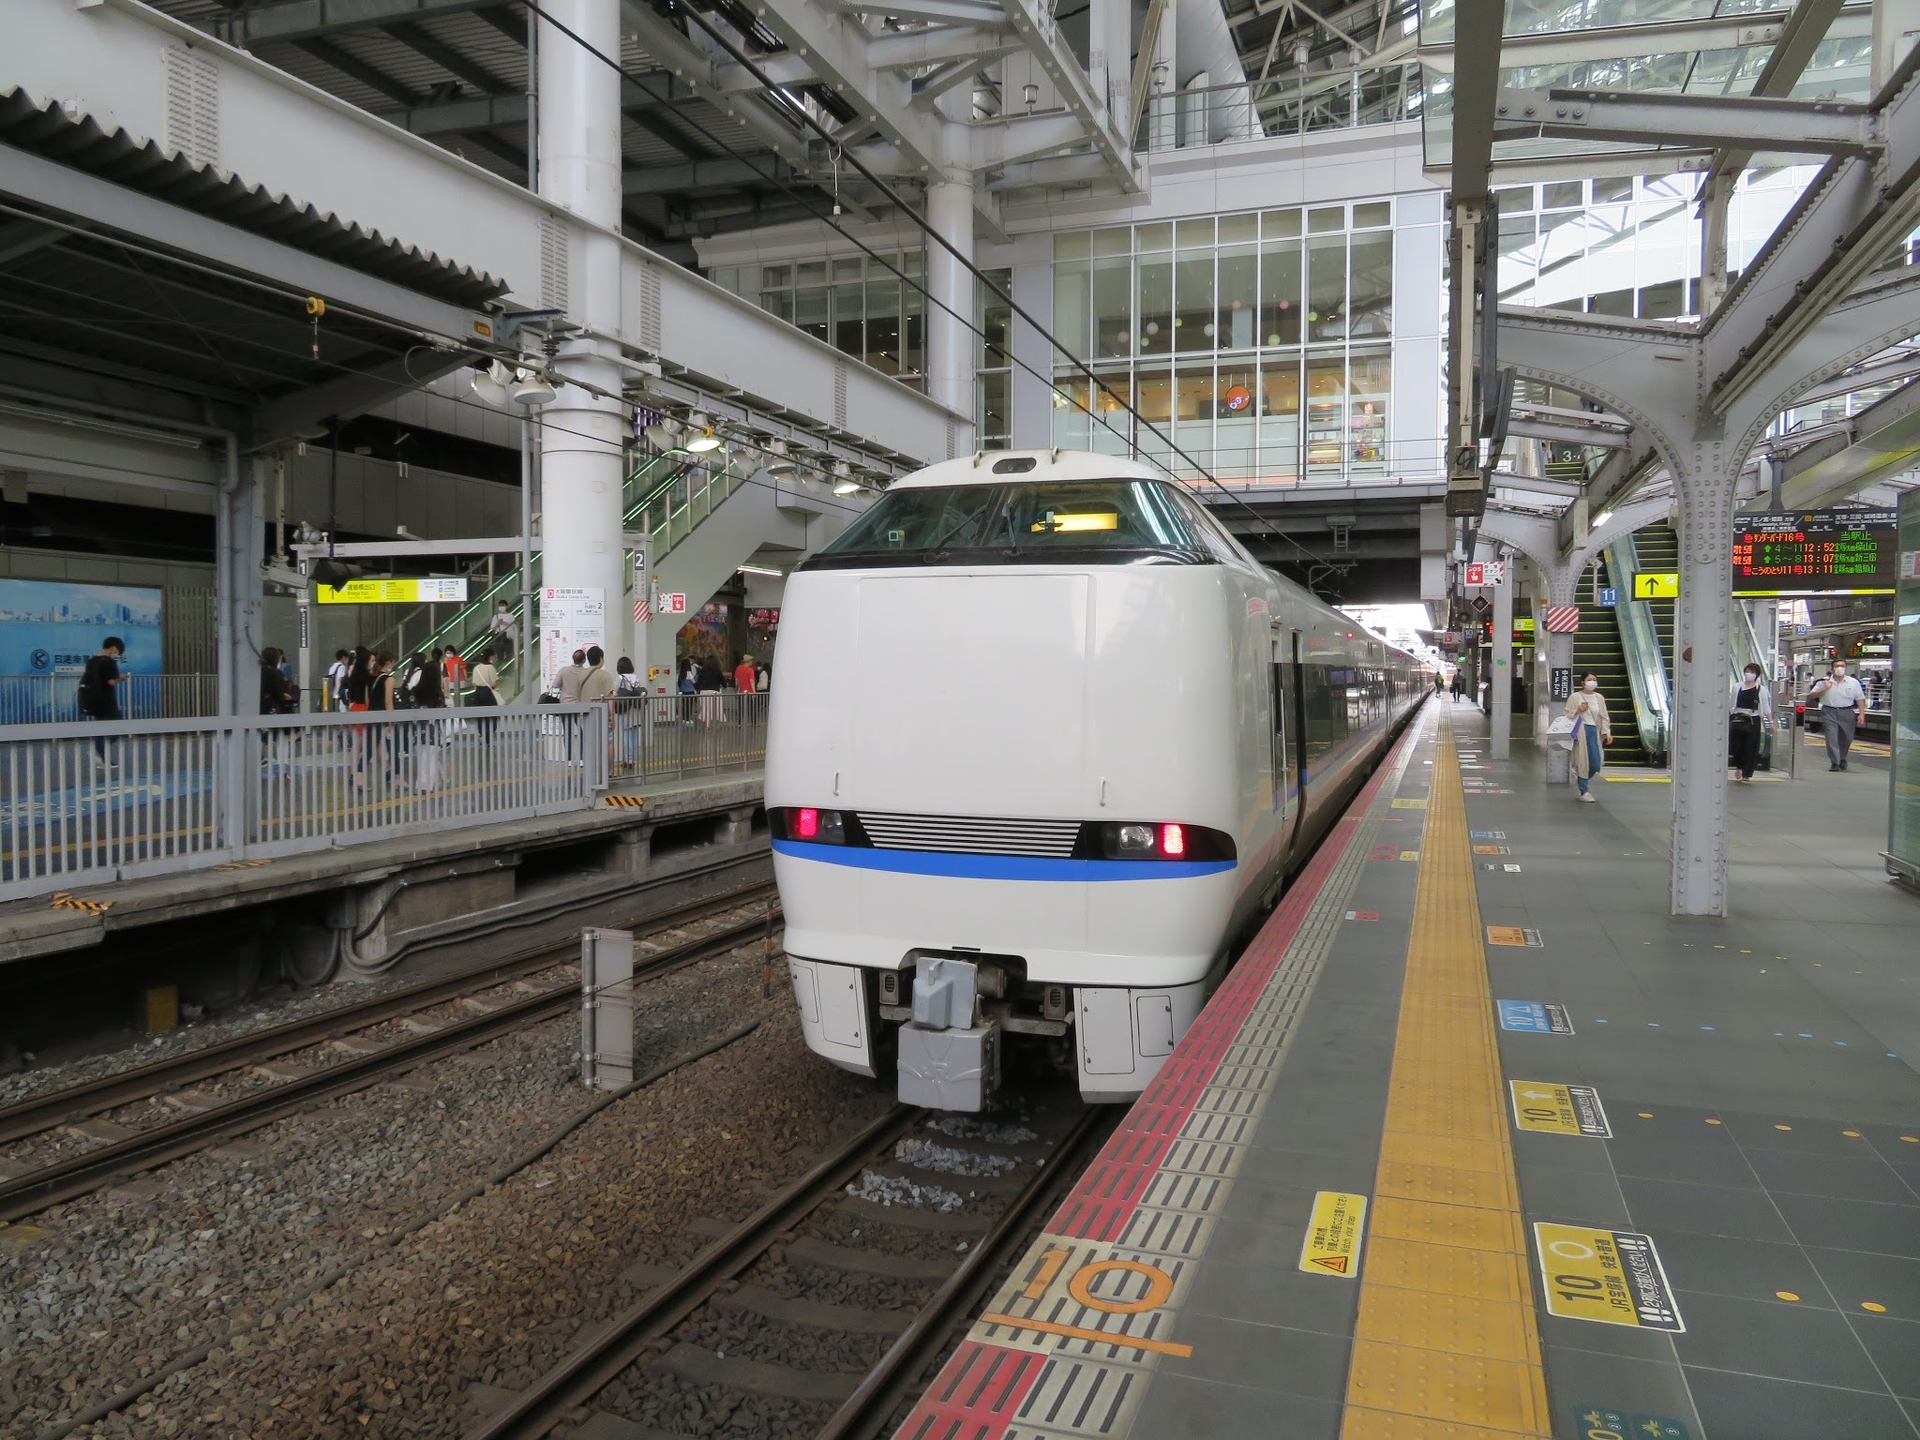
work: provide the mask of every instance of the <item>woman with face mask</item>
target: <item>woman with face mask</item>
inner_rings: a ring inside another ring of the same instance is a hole
[[[1590,672],[1583,676],[1582,687],[1568,699],[1565,714],[1573,719],[1571,769],[1577,784],[1581,802],[1595,803],[1595,798],[1590,790],[1590,781],[1601,773],[1604,761],[1603,745],[1612,743],[1612,734],[1604,697],[1599,692],[1597,675]]]
[[[1733,686],[1730,726],[1730,751],[1732,764],[1739,770],[1739,783],[1750,784],[1759,755],[1760,743],[1771,708],[1771,696],[1758,665],[1750,663]]]

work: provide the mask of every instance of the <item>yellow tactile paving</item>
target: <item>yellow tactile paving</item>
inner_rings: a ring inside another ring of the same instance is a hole
[[[1549,1437],[1551,1427],[1506,1114],[1457,754],[1444,722],[1437,743],[1387,1111],[1341,1440],[1512,1440],[1516,1436]]]

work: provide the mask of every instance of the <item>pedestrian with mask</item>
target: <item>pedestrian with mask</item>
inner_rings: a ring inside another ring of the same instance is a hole
[[[1766,719],[1771,713],[1771,698],[1759,666],[1750,662],[1733,687],[1730,727],[1730,755],[1733,766],[1739,771],[1739,783],[1750,784],[1758,760],[1761,738],[1765,731]]]
[[[1598,690],[1598,676],[1590,671],[1582,677],[1582,688],[1567,699],[1565,714],[1573,719],[1571,767],[1582,802],[1596,803],[1590,788],[1591,781],[1600,775],[1604,764],[1604,745],[1611,743],[1613,738],[1604,697]]]
[[[1819,702],[1825,743],[1830,762],[1830,773],[1848,770],[1848,755],[1858,724],[1865,718],[1866,694],[1859,681],[1850,674],[1846,660],[1834,661],[1828,677],[1815,683],[1810,689],[1809,702]]]

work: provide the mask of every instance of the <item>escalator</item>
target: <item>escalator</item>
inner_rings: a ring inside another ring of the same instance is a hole
[[[1580,627],[1572,637],[1573,681],[1576,690],[1584,673],[1594,672],[1611,717],[1626,717],[1635,714],[1633,693],[1628,677],[1615,608],[1598,604],[1598,588],[1616,584],[1608,573],[1604,556],[1587,566],[1577,585],[1575,598],[1580,612]],[[1646,765],[1649,758],[1636,725],[1615,723],[1613,742],[1606,747],[1605,756],[1608,765]]]
[[[1663,523],[1647,527],[1611,544],[1583,574],[1576,594],[1582,624],[1574,643],[1575,678],[1590,670],[1597,675],[1614,723],[1614,743],[1606,748],[1608,764],[1665,765],[1671,728],[1675,610],[1674,599],[1635,600],[1631,595],[1635,573],[1678,571],[1678,539],[1672,527]],[[1599,606],[1597,590],[1603,586],[1617,590],[1618,605]]]

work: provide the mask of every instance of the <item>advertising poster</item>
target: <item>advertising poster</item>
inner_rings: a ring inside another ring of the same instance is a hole
[[[558,670],[567,665],[574,650],[596,645],[604,647],[606,639],[604,592],[600,587],[546,587],[541,590],[540,621],[540,649],[541,687],[543,691],[553,688]]]
[[[119,637],[127,648],[119,666],[123,673],[157,675],[162,672],[161,627],[161,591],[157,588],[111,586],[58,581],[0,579],[0,675],[79,675],[108,635]]]

